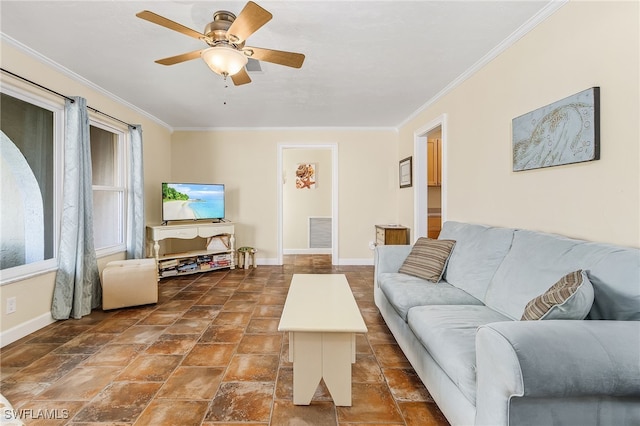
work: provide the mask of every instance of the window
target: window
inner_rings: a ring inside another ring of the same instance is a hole
[[[124,145],[125,136],[123,131],[108,126],[93,119],[90,126],[90,135],[92,166],[94,237],[95,248],[99,255],[125,250],[126,194],[126,174],[124,164]]]
[[[54,100],[28,92],[3,82],[0,100],[0,282],[9,282],[13,279],[55,268],[58,236],[60,180],[61,160],[58,156],[61,151],[62,137],[63,102],[59,99]]]

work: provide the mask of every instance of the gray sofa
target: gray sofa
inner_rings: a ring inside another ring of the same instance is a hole
[[[402,350],[450,423],[456,425],[640,425],[640,250],[572,239],[560,236],[530,231],[451,222],[445,222],[439,238],[456,241],[441,281],[435,283],[397,272],[413,246],[380,246],[376,248],[374,289],[375,303]],[[545,291],[566,274],[579,269],[585,270],[593,288],[593,303],[586,320],[554,320],[520,321],[527,302]]]

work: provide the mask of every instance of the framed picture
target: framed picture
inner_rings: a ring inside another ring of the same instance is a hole
[[[513,171],[520,171],[583,162],[598,160],[600,155],[599,87],[593,87],[535,110],[513,119],[512,123]]]
[[[412,187],[412,158],[411,156],[404,159],[399,162],[399,184],[400,188]]]

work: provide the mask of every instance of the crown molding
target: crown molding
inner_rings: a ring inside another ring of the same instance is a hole
[[[553,0],[523,24],[504,40],[492,49],[484,56],[425,103],[404,120],[397,125],[398,130],[415,118],[421,113],[472,76],[490,62],[516,43],[519,40],[562,7],[570,0]]]
[[[156,117],[90,81],[38,52],[0,31],[0,39],[30,57],[79,83],[92,89],[120,104],[149,119],[173,132],[174,129],[169,125]]]

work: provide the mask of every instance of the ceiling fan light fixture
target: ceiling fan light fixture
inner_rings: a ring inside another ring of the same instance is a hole
[[[201,56],[210,69],[220,75],[225,76],[231,76],[237,73],[246,65],[248,58],[240,51],[228,46],[221,45],[208,48],[202,52]]]

